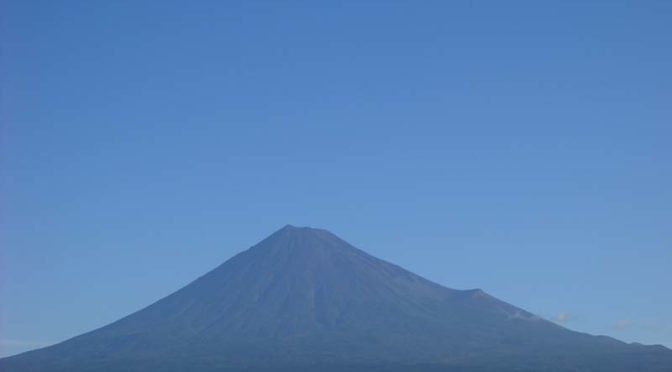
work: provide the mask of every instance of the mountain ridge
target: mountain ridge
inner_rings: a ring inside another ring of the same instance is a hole
[[[425,366],[425,370],[456,369],[475,372],[497,366],[502,370],[526,368],[550,370],[619,371],[619,363],[601,361],[611,369],[590,366],[598,359],[624,360],[621,364],[651,365],[650,371],[669,371],[672,364],[672,351],[648,346],[631,345],[611,338],[574,332],[494,297],[479,289],[457,290],[437,284],[387,261],[381,260],[353,246],[327,230],[287,225],[179,290],[140,310],[108,325],[53,346],[0,360],[2,371],[32,371],[39,372],[108,370],[113,371],[139,371],[150,367],[168,371],[199,365],[194,371],[281,369],[292,365],[297,370],[321,367],[355,371],[382,368]]]

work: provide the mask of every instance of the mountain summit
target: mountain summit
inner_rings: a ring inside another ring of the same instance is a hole
[[[0,360],[0,372],[173,371],[207,372],[222,371],[410,371],[672,371],[672,351],[662,347],[627,344],[613,339],[573,332],[493,297],[480,289],[460,290],[447,288],[365,253],[325,230],[288,225],[176,292],[141,310],[109,325],[53,346]]]

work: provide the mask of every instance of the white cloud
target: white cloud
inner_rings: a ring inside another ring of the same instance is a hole
[[[624,330],[629,327],[632,326],[632,322],[628,320],[619,320],[619,321],[615,323],[612,327],[613,330],[619,331]]]
[[[553,317],[553,319],[556,323],[563,324],[567,323],[571,318],[569,314],[565,312],[561,312],[559,313]]]

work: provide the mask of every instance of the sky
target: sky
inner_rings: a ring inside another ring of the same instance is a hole
[[[454,289],[482,288],[492,295],[575,330],[612,336],[625,341],[672,346],[672,72],[672,1],[336,1],[62,1],[2,0],[0,12],[0,357],[55,343],[110,323],[169,294],[287,224],[326,228],[363,250]]]

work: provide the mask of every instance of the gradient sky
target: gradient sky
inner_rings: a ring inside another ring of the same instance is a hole
[[[363,1],[329,2],[289,1],[54,1],[2,0],[1,4],[0,197],[0,355],[8,355],[63,340],[108,323],[167,295],[288,223],[326,228],[360,248],[449,287],[462,289],[479,287],[500,298],[574,329],[631,341],[672,346],[672,34],[672,1]]]

